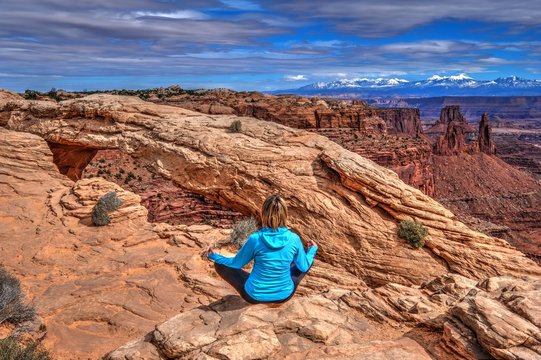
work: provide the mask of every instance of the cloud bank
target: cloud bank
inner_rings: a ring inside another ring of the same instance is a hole
[[[494,77],[494,74],[535,77],[541,70],[541,3],[537,1],[504,2],[499,0],[457,1],[448,4],[422,0],[408,1],[293,1],[203,0],[199,1],[103,0],[90,1],[74,0],[9,0],[3,2],[0,23],[0,86],[20,91],[29,88],[44,90],[54,87],[70,89],[117,88],[165,86],[175,82],[188,87],[229,87],[239,89],[267,90],[290,86],[290,82],[324,81],[339,77],[390,76],[397,74],[414,79],[434,74],[467,73]]]

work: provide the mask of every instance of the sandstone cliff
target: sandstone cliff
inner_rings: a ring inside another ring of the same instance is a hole
[[[423,132],[422,127],[419,109],[413,108],[378,108],[376,111],[379,117],[381,117],[386,123],[389,129],[393,130],[398,133],[401,133],[416,137],[420,136]]]

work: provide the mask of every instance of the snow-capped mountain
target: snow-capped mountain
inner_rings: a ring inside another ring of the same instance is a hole
[[[435,75],[423,81],[415,82],[415,86],[422,87],[438,86],[449,87],[466,87],[473,88],[477,87],[482,84],[465,74],[461,74],[454,76],[441,76]]]
[[[376,78],[340,79],[335,81],[314,83],[297,89],[278,91],[273,93],[293,93],[303,95],[329,95],[352,94],[368,97],[389,96],[419,96],[423,97],[442,96],[485,96],[496,95],[500,96],[541,95],[541,80],[530,80],[514,76],[492,80],[477,80],[465,74],[449,76],[443,76],[435,75],[421,81],[410,81],[398,78]]]
[[[342,79],[331,82],[320,82],[316,83],[303,87],[307,89],[329,89],[352,88],[365,88],[363,87],[373,88],[388,87],[397,86],[402,84],[410,82],[407,80],[395,78],[390,79],[384,78],[371,79],[365,78],[361,78],[359,79]]]

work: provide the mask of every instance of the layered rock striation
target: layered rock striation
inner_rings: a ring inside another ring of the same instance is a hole
[[[294,96],[272,96],[254,92],[235,92],[227,90],[210,90],[208,91],[199,91],[195,94],[186,94],[159,99],[154,99],[154,101],[210,114],[231,114],[253,117],[315,132],[325,136],[346,148],[396,172],[402,180],[429,195],[433,195],[434,183],[431,165],[432,161],[432,146],[423,135],[421,122],[418,109],[398,108],[387,109],[370,107],[367,103],[359,100],[352,100],[351,102]]]
[[[386,123],[390,132],[402,133],[414,137],[419,137],[423,132],[419,109],[415,108],[377,108],[376,112]]]

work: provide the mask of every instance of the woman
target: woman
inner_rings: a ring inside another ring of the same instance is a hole
[[[210,247],[208,251],[208,258],[215,262],[215,268],[218,274],[238,291],[243,299],[250,303],[278,303],[287,301],[292,297],[298,285],[311,266],[318,247],[312,240],[308,244],[309,248],[306,253],[298,235],[286,228],[287,222],[287,207],[285,201],[278,195],[272,195],[265,200],[262,207],[261,215],[262,229],[249,237],[246,242],[235,256],[231,258],[215,253]],[[251,274],[241,269],[252,260],[255,260]]]

